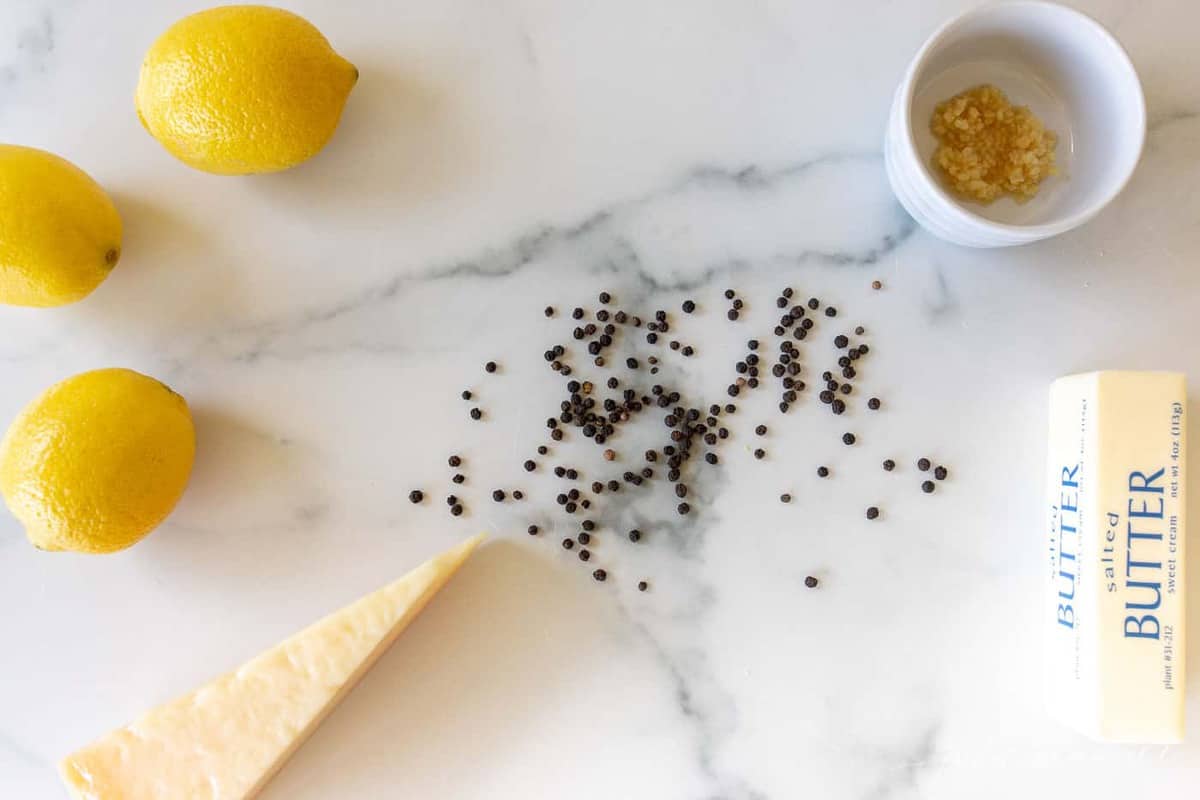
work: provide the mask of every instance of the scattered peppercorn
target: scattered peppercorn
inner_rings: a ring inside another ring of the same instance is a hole
[[[645,592],[649,587],[648,582],[643,580],[638,582],[637,587],[640,592]]]
[[[934,470],[934,477],[939,481],[945,480],[948,475],[948,470],[943,466],[938,465]]]
[[[598,296],[599,302],[602,304],[607,304],[612,300],[611,295],[607,292],[600,292]]]
[[[549,318],[554,316],[555,310],[552,306],[547,306],[544,310],[544,315]]]
[[[492,492],[492,497],[495,502],[503,502],[506,497],[505,491],[498,489]]]
[[[879,508],[872,506],[866,509],[866,518],[870,520],[876,519],[879,515]]]
[[[482,417],[482,411],[478,408],[472,408],[469,413],[471,419],[476,420],[480,420]]]
[[[461,484],[465,482],[465,476],[460,473],[456,473],[451,479],[453,483],[457,484]]]
[[[599,582],[604,582],[607,578],[607,572],[603,569],[597,569],[592,573],[593,579]]]
[[[450,507],[450,513],[455,516],[460,516],[463,512],[463,506],[459,504],[455,504]]]
[[[527,533],[532,536],[532,535],[536,535],[539,533],[539,529],[537,525],[532,524],[527,527]]]
[[[683,302],[682,306],[682,310],[686,313],[690,314],[695,310],[696,306],[695,302],[689,299]]]
[[[495,373],[497,369],[497,365],[494,361],[490,361],[486,363],[484,368],[487,373]]]
[[[893,471],[896,465],[894,460],[890,459],[885,459],[882,463],[882,468],[886,471]]]
[[[456,468],[460,466],[462,462],[461,456],[456,455],[451,455],[448,459],[448,463],[450,467]]]
[[[586,562],[590,560],[591,555],[590,551],[585,549],[581,549],[578,554],[579,560]]]
[[[918,469],[923,472],[928,471],[931,467],[931,461],[927,458],[923,457],[917,460],[917,465]]]
[[[817,578],[811,575],[804,578],[804,585],[808,588],[816,588],[819,582]]]
[[[687,502],[683,502],[677,505],[677,512],[681,515],[686,515],[691,512],[690,506]]]
[[[759,424],[755,429],[755,433],[759,436],[765,436],[768,430],[767,426],[763,424]]]
[[[924,493],[932,493],[935,489],[935,485],[933,481],[927,480],[921,483],[921,488]]]
[[[472,392],[469,390],[462,390],[461,396],[463,400],[470,400],[472,397]]]
[[[533,472],[537,467],[536,463],[532,460],[526,460],[523,465],[524,469],[528,472]]]
[[[792,499],[792,494],[785,493],[780,495],[780,501],[785,504],[790,503]]]
[[[824,478],[830,474],[830,470],[825,466],[819,466],[816,471],[818,476]]]
[[[843,434],[842,438],[842,442],[847,446],[855,444],[856,438],[854,434],[848,432]]]
[[[878,280],[874,280],[871,284],[871,289],[878,290],[882,288],[882,282]]]
[[[881,407],[881,403],[880,399],[876,397],[873,397],[868,400],[867,407],[872,410],[877,410]]]
[[[571,550],[575,547],[575,541],[569,538],[564,538],[561,543],[562,547],[567,550]]]
[[[414,504],[418,504],[422,502],[424,498],[424,493],[420,490],[412,490],[409,494],[409,498],[410,502]]]
[[[754,450],[753,454],[756,459],[760,460],[764,458],[766,454],[765,450],[759,448]]]

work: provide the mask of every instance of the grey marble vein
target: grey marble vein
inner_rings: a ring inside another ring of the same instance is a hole
[[[234,360],[253,361],[266,356],[289,357],[272,347],[280,339],[294,336],[306,329],[394,301],[405,286],[455,280],[492,280],[509,278],[561,249],[598,236],[608,237],[604,246],[605,258],[592,268],[598,273],[617,274],[634,279],[647,295],[698,289],[721,277],[746,272],[759,266],[753,260],[729,259],[713,264],[692,266],[687,275],[664,281],[643,261],[637,245],[621,232],[624,222],[651,211],[655,204],[694,189],[748,194],[782,186],[797,189],[814,168],[878,162],[878,155],[837,153],[769,170],[753,166],[733,170],[715,166],[700,166],[662,187],[604,207],[569,225],[542,225],[515,238],[511,243],[469,258],[392,277],[379,284],[360,289],[352,295],[280,317],[231,326],[211,335],[207,344],[213,346],[228,340],[250,339],[250,344],[235,345]],[[864,238],[872,243],[854,250],[835,251],[807,248],[792,252],[780,251],[771,260],[771,264],[816,264],[839,267],[871,266],[900,248],[917,231],[914,223],[896,205],[891,229],[866,232]],[[348,348],[395,354],[393,347],[355,343]],[[305,348],[301,355],[306,356],[348,347],[341,344],[329,350]]]

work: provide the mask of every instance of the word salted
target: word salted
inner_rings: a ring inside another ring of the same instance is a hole
[[[1099,372],[1061,378],[1053,384],[1050,395],[1048,569],[1046,700],[1051,715],[1080,732],[1100,740],[1145,743],[1175,743],[1184,736],[1184,588],[1185,378],[1177,373]]]

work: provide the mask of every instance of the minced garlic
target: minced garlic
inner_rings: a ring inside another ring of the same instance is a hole
[[[939,143],[933,159],[949,188],[967,198],[987,204],[1003,194],[1010,194],[1020,203],[1035,196],[1042,180],[1056,173],[1055,158],[1056,133],[1047,129],[1028,107],[1012,105],[1002,91],[992,85],[980,85],[963,92],[937,106],[931,121],[931,130]]]

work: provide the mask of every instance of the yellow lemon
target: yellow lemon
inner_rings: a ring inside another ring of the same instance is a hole
[[[51,387],[21,412],[0,443],[0,492],[12,513],[21,521],[31,542],[40,549],[100,553],[112,552],[131,546],[160,524],[171,512],[184,491],[195,456],[195,432],[186,400],[158,381],[128,369],[102,369],[74,376]]]
[[[230,6],[211,9],[186,17],[173,25],[152,45],[143,62],[135,102],[143,126],[174,156],[196,169],[218,174],[262,173],[287,169],[317,154],[333,135],[346,100],[359,75],[356,68],[334,51],[325,37],[310,22],[290,12],[263,6]]]
[[[0,303],[21,306],[48,307],[72,303],[90,294],[111,272],[120,256],[122,225],[117,210],[102,188],[87,174],[64,159],[42,150],[0,143]]]

